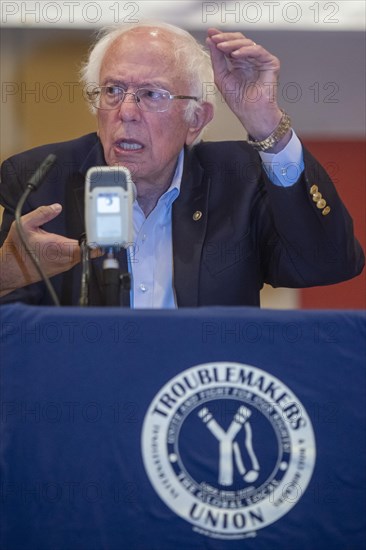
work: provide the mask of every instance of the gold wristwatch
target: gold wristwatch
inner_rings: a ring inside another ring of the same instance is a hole
[[[282,115],[281,119],[278,125],[272,133],[265,139],[261,141],[255,141],[249,136],[247,141],[251,146],[257,150],[261,151],[265,151],[273,147],[278,143],[291,127],[291,120],[288,114],[281,108]]]

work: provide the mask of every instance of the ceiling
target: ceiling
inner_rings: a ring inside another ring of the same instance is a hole
[[[66,28],[93,28],[112,24],[140,22],[149,19],[160,20],[176,24],[187,29],[202,29],[210,27],[237,29],[248,31],[259,30],[363,31],[365,27],[365,0],[339,0],[335,1],[319,0],[299,0],[295,1],[283,0],[228,1],[224,2],[188,0],[180,1],[169,0],[111,1],[68,0],[62,1],[3,1],[1,3],[1,27]]]

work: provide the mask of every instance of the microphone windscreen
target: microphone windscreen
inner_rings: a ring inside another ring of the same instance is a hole
[[[50,153],[44,160],[31,177],[27,184],[27,187],[30,187],[33,191],[38,189],[44,178],[56,160],[56,155]]]

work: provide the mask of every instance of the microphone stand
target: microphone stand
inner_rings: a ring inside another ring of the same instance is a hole
[[[106,253],[106,257],[103,261],[103,287],[104,305],[110,307],[118,307],[123,305],[127,305],[125,291],[129,292],[131,287],[131,278],[129,272],[121,274],[119,262],[116,257],[114,247],[110,247]],[[89,292],[90,270],[90,250],[86,240],[86,232],[79,237],[79,242],[81,254],[81,265],[82,269],[81,280],[81,287],[79,301],[79,306],[84,307],[89,306]],[[121,303],[121,290],[122,292],[122,305]]]
[[[80,236],[79,241],[81,256],[82,275],[81,278],[81,290],[80,294],[79,305],[82,307],[88,306],[89,302],[89,290],[90,268],[90,255],[89,248],[86,241],[86,233],[84,233]]]
[[[49,154],[32,176],[28,182],[26,187],[17,204],[15,212],[15,221],[16,227],[20,240],[39,275],[45,284],[54,305],[56,306],[60,306],[60,302],[53,286],[49,278],[45,272],[40,261],[35,254],[33,254],[29,246],[27,238],[23,228],[21,218],[23,206],[31,193],[37,190],[46,175],[56,160],[56,156],[52,154]]]
[[[108,251],[106,257],[103,262],[103,276],[104,298],[104,302],[105,306],[115,307],[116,306],[121,306],[121,289],[130,291],[130,274],[128,273],[121,274],[118,260],[115,254],[115,250],[112,246]]]

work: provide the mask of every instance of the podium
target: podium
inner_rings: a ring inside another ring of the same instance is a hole
[[[347,311],[277,311],[248,308],[207,308],[172,311],[126,310],[111,308],[44,308],[14,304],[0,308],[1,368],[1,492],[0,547],[4,550],[181,550],[189,549],[238,550],[325,550],[363,549],[365,542],[365,449],[366,313]]]

